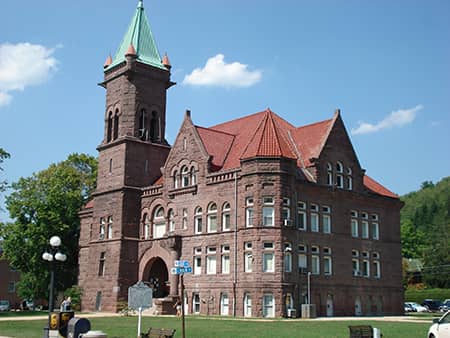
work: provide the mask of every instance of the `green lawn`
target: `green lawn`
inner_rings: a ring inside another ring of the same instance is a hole
[[[404,338],[425,337],[430,324],[420,323],[406,323],[363,321],[295,321],[291,320],[255,321],[229,320],[216,318],[186,317],[186,338],[199,337],[212,338],[217,337],[248,338],[252,337],[263,338],[284,337],[339,338],[348,337],[348,325],[359,325],[368,324],[381,329],[384,337],[391,338]],[[137,317],[103,317],[90,319],[93,330],[101,330],[108,334],[108,338],[131,338],[136,337],[137,323]],[[0,335],[22,338],[41,338],[46,321],[41,319],[31,321],[0,321]],[[143,328],[153,327],[176,328],[175,337],[181,337],[181,320],[173,317],[143,317]]]

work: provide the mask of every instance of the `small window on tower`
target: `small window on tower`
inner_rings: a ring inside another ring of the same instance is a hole
[[[116,109],[114,117],[113,130],[113,140],[117,139],[118,138],[119,126],[119,111],[117,110]]]

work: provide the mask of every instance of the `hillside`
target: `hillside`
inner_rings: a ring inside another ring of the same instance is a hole
[[[415,192],[412,192],[401,197],[405,204],[401,212],[402,242],[403,257],[408,258],[419,258],[423,260],[424,264],[424,270],[423,274],[427,284],[438,287],[450,287],[450,239],[450,177],[446,177],[439,182],[435,184],[431,182],[424,182],[421,189]]]

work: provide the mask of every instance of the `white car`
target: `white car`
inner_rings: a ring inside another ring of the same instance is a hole
[[[9,311],[10,309],[10,305],[9,301],[5,300],[0,300],[0,311]]]
[[[450,311],[448,311],[439,319],[433,319],[433,323],[428,332],[427,337],[430,338],[450,338]]]
[[[416,312],[427,312],[428,310],[429,309],[417,303],[413,302],[407,302],[405,303],[411,306],[411,307],[415,309]]]

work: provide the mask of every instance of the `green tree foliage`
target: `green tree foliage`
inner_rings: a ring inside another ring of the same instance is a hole
[[[419,191],[410,193],[401,198],[406,203],[401,212],[402,249],[404,258],[420,258],[424,262],[423,277],[426,283],[433,287],[450,288],[450,252],[450,177],[446,177],[436,184],[428,181],[422,183],[422,187]]]
[[[66,262],[56,264],[57,282],[56,286],[57,290],[63,290],[75,284],[77,273],[79,222],[78,212],[87,201],[95,186],[97,167],[97,162],[95,158],[82,154],[72,154],[64,161],[51,165],[46,169],[26,178],[22,178],[11,186],[13,192],[6,198],[6,206],[14,222],[4,225],[0,231],[0,236],[4,238],[3,245],[4,253],[10,264],[21,272],[21,280],[18,286],[18,293],[25,298],[46,298],[48,290],[49,278],[49,270],[48,263],[42,259],[42,253],[49,249],[49,240],[51,236],[58,235],[62,241],[61,251],[65,253],[68,257]]]
[[[6,159],[10,158],[10,154],[6,152],[3,148],[0,148],[0,171],[3,171],[3,169],[1,165],[4,161]],[[0,181],[0,192],[4,191],[7,185],[7,182],[5,181]]]

